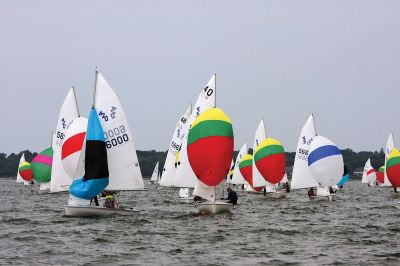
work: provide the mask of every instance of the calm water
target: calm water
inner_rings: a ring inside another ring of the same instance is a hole
[[[0,179],[0,193],[2,200],[0,207],[0,264],[12,264],[89,265],[93,264],[112,265],[153,265],[157,264],[192,265],[284,265],[291,264],[306,265],[339,264],[348,265],[400,265],[400,199],[395,198],[391,189],[370,188],[352,180],[338,195],[335,202],[310,202],[303,191],[291,193],[285,200],[273,202],[264,200],[260,195],[239,194],[240,205],[236,207],[233,214],[210,216],[197,216],[192,205],[177,203],[174,191],[153,189],[143,192],[131,192],[121,193],[120,201],[130,206],[134,206],[142,212],[132,216],[116,216],[105,218],[71,218],[63,216],[63,207],[67,200],[67,195],[38,194],[36,190],[17,185],[14,180]]]

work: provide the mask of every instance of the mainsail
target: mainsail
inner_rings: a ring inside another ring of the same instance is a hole
[[[75,118],[79,117],[79,115],[74,88],[71,88],[68,93],[61,107],[59,114],[56,130],[56,140],[53,146],[53,154],[52,173],[52,177],[50,183],[50,192],[57,192],[68,191],[68,186],[73,182],[73,176],[68,175],[64,168],[62,164],[62,148],[66,135],[69,126]]]
[[[124,190],[139,190],[144,188],[144,183],[140,169],[136,151],[133,140],[133,135],[131,131],[125,114],[119,99],[114,91],[100,73],[96,70],[95,105],[99,119],[104,130],[105,141],[107,149],[108,164],[110,181],[106,189],[119,191]]]
[[[380,185],[385,187],[387,186],[391,187],[392,185],[389,180],[387,176],[386,166],[388,159],[389,155],[395,147],[395,144],[392,132],[391,132],[389,136],[386,144],[385,153],[385,165],[384,182]]]
[[[174,185],[174,180],[176,169],[175,163],[177,155],[182,144],[182,141],[187,134],[188,120],[192,112],[192,106],[190,105],[182,116],[179,120],[174,132],[173,136],[171,140],[161,177],[160,181],[160,185],[169,187]]]
[[[265,123],[264,125],[264,120],[262,119],[257,128],[255,135],[253,147],[253,155],[261,143],[261,142],[267,138],[266,134]],[[252,178],[253,182],[252,186],[255,187],[261,187],[270,186],[256,167],[255,160],[253,160],[252,165]]]
[[[237,156],[234,167],[232,181],[231,179],[231,184],[239,185],[246,184],[245,179],[241,172],[239,167],[240,163],[245,155],[246,155],[248,151],[247,144],[245,143],[241,148]]]
[[[293,169],[292,177],[291,182],[291,189],[301,189],[313,187],[317,187],[318,183],[311,174],[311,173],[308,167],[308,159],[310,148],[311,143],[316,135],[313,115],[310,115],[303,127],[300,134],[297,147]]]

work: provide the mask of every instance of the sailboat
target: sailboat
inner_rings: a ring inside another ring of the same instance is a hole
[[[291,184],[291,189],[306,189],[314,187],[318,187],[318,182],[314,178],[311,173],[308,167],[308,157],[311,143],[316,135],[314,120],[312,113],[307,120],[302,128],[299,138],[297,146],[295,158],[292,175]]]
[[[66,135],[69,126],[75,119],[79,117],[79,112],[76,100],[76,97],[74,87],[72,87],[69,91],[61,107],[57,124],[55,137],[56,136],[55,142],[52,148],[53,148],[52,176],[50,182],[50,193],[62,192],[66,192],[73,180],[73,176],[68,175],[63,166],[62,159],[62,148]]]
[[[192,189],[196,187],[197,182],[197,178],[189,162],[187,151],[188,141],[188,133],[191,126],[195,120],[200,115],[206,110],[215,107],[216,101],[216,75],[214,74],[202,90],[197,100],[189,119],[184,138],[183,138],[181,147],[177,157],[178,160],[176,165],[177,167],[174,179],[174,186],[180,188],[179,194],[179,198],[182,202],[186,202],[188,203],[193,202],[193,194]]]
[[[369,158],[365,164],[363,171],[362,178],[362,183],[366,183],[370,186],[374,186],[376,181],[376,174],[375,170],[372,166]]]
[[[188,120],[192,112],[192,106],[190,105],[186,110],[179,120],[175,129],[170,143],[161,177],[159,184],[162,187],[175,187],[175,183],[174,180],[176,172],[176,166],[177,168],[176,162],[177,156],[182,143],[182,141],[187,133]]]
[[[131,214],[135,211],[130,208],[109,208],[97,206],[91,206],[90,201],[100,193],[105,190],[111,191],[132,190],[139,190],[144,188],[144,185],[140,170],[131,132],[124,112],[117,96],[100,73],[96,70],[96,79],[94,97],[94,103],[89,116],[85,143],[81,153],[80,159],[74,180],[69,190],[70,194],[68,205],[64,207],[66,215],[71,216],[97,216],[115,214]]]
[[[242,160],[246,155],[248,150],[246,142],[240,149],[235,161],[234,166],[232,178],[230,181],[230,184],[235,185],[243,185],[247,183],[243,175],[240,170],[240,164]]]
[[[387,159],[386,168],[386,174],[390,182],[393,186],[395,189],[400,188],[400,152],[397,148],[393,148]]]
[[[45,193],[50,191],[50,182],[52,174],[52,170],[53,152],[52,146],[44,150],[34,157],[31,163],[32,170],[33,176],[35,181],[40,184],[39,191],[41,193]],[[54,144],[55,137],[53,133],[52,134],[52,144]]]
[[[281,193],[281,191],[277,191],[276,187],[283,178],[285,174],[286,166],[286,161],[284,149],[282,144],[277,140],[269,137],[260,142],[254,152],[253,165],[256,165],[258,171],[273,190],[273,193],[266,193],[266,196],[276,199],[286,198],[286,193]]]
[[[159,162],[157,162],[152,174],[150,181],[151,184],[156,184],[158,180],[159,176]]]
[[[144,189],[144,184],[135,147],[133,140],[133,135],[131,131],[125,114],[119,99],[117,95],[98,70],[96,73],[96,81],[94,98],[95,102],[95,106],[101,125],[104,130],[105,140],[107,151],[108,165],[110,177],[109,183],[106,190],[111,191],[131,191]]]
[[[316,136],[312,142],[311,142],[308,160],[307,159],[309,169],[312,175],[319,185],[316,197],[326,197],[330,200],[332,200],[333,196],[330,192],[329,188],[335,186],[341,179],[343,175],[343,171],[344,167],[343,157],[339,148],[330,140],[322,136]]]
[[[216,187],[224,180],[225,176],[229,169],[233,155],[234,146],[233,129],[230,118],[220,109],[215,107],[200,114],[192,124],[188,135],[187,152],[190,164],[198,179],[193,194],[207,201],[196,205],[200,213],[212,214],[228,212],[234,206],[230,203],[220,202],[216,202]]]
[[[382,187],[392,187],[392,185],[387,177],[386,166],[388,159],[389,155],[395,147],[395,141],[394,143],[393,133],[391,132],[389,136],[386,144],[385,153],[385,163],[384,182],[379,185]]]
[[[226,181],[228,185],[231,184],[231,181],[233,177],[234,172],[235,164],[234,160],[232,159],[230,168],[226,176]]]
[[[26,186],[29,186],[33,184],[31,180],[32,180],[33,176],[31,166],[25,159],[25,157],[24,152],[21,156],[17,172],[17,178],[16,182],[18,183],[22,183]]]

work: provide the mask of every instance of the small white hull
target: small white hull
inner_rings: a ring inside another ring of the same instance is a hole
[[[197,208],[200,214],[217,214],[230,213],[233,206],[231,203],[219,202],[211,203],[213,202],[203,202],[205,203],[201,203],[197,204]]]
[[[96,206],[76,206],[66,205],[65,208],[65,215],[68,216],[85,217],[104,216],[117,214],[120,215],[131,215],[136,212],[137,212],[137,210],[124,208],[108,208]]]

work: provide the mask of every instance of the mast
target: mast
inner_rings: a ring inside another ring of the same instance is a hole
[[[93,97],[93,101],[92,108],[96,107],[95,106],[96,89],[97,83],[97,79],[98,71],[96,66],[95,74],[94,89]]]
[[[313,121],[315,134],[317,136],[316,126],[315,125],[314,114],[313,113],[311,114]]]
[[[266,129],[264,118],[262,118],[264,130],[265,135],[267,138]]]
[[[216,83],[216,73],[214,73],[214,81],[215,95],[215,106],[214,107],[218,106],[217,105],[217,96],[216,92],[217,94]]]
[[[51,133],[51,145],[49,145],[53,148],[52,144],[53,146],[53,130]]]
[[[76,95],[74,86],[72,86],[73,91],[74,95],[74,97],[75,101],[78,114],[78,117],[80,117],[80,114],[78,105]]]

